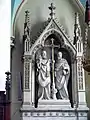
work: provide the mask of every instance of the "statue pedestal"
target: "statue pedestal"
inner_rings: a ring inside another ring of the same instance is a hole
[[[51,110],[52,109],[61,109],[65,108],[63,109],[68,108],[68,109],[71,108],[71,105],[69,100],[39,100],[38,103],[38,108],[44,109],[42,108],[50,110],[49,109]]]
[[[65,101],[65,102],[61,100],[57,100],[57,104],[56,101],[52,100],[41,100],[43,101],[39,101],[39,105],[38,106],[40,107],[35,108],[30,106],[21,108],[21,111],[22,115],[21,113],[22,120],[87,120],[87,114],[89,110],[88,108],[84,109],[86,108],[79,109],[81,108],[71,108],[70,105],[69,101]]]

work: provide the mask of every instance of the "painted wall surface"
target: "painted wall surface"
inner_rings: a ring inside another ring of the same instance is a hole
[[[21,2],[25,0],[11,0],[11,16],[12,20],[13,20],[16,12]],[[80,0],[81,4],[85,7],[85,4],[86,0]]]

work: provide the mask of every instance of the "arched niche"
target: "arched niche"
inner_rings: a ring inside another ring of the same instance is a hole
[[[66,34],[63,34],[59,31],[61,30],[53,29],[53,28],[48,30],[44,33],[45,34],[41,36],[32,47],[30,51],[30,53],[32,56],[33,61],[35,59],[35,55],[37,50],[42,48],[43,46],[44,48],[45,41],[48,40],[46,39],[51,37],[56,39],[57,41],[58,39],[57,43],[57,45],[59,41],[61,47],[62,45],[62,48],[66,48],[67,50],[70,54],[72,62],[75,60],[76,55],[76,51],[74,47],[72,45],[68,39],[65,35]]]
[[[40,56],[42,51],[45,50],[47,53],[47,57],[48,59],[52,59],[52,46],[51,48],[52,43],[51,39],[54,39],[53,43],[54,45],[54,59],[56,62],[57,58],[57,54],[59,51],[62,52],[64,60],[65,59],[66,59],[70,67],[70,76],[68,84],[67,88],[68,86],[68,89],[69,97],[72,108],[73,106],[73,98],[72,94],[73,94],[72,92],[73,84],[72,84],[74,79],[73,72],[75,71],[72,71],[73,67],[72,68],[72,64],[75,58],[75,53],[72,51],[74,51],[70,45],[69,44],[65,44],[67,43],[65,38],[63,38],[60,34],[55,31],[52,32],[52,30],[49,34],[48,32],[42,37],[41,41],[41,45],[40,43],[33,48],[32,53],[34,64],[34,69],[32,70],[36,70],[34,72],[35,73],[31,75],[35,77],[33,77],[34,79],[34,99],[35,107],[39,106],[38,105],[38,87],[37,76],[37,72],[36,74],[37,69],[36,58]],[[51,71],[51,75],[52,76],[52,73]],[[51,79],[53,78],[51,77]],[[58,100],[58,97],[57,98]]]

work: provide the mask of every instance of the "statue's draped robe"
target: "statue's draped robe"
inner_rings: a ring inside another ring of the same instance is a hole
[[[50,99],[50,82],[51,84],[50,75],[50,64],[49,60],[45,59],[40,59],[38,63],[37,62],[38,72],[38,82],[39,86],[38,95],[39,100],[44,99]]]
[[[56,78],[55,83],[56,83],[56,87],[58,91],[59,95],[59,98],[57,99],[68,99],[68,92],[67,87],[70,74],[70,68],[67,61],[66,60],[62,58],[61,60],[57,60],[56,65],[55,63],[55,68],[56,76],[55,74]],[[64,74],[64,70],[66,73],[67,74]]]

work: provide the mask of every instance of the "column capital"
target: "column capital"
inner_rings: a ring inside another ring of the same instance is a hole
[[[32,56],[30,55],[24,55],[23,58],[24,62],[32,62]]]

